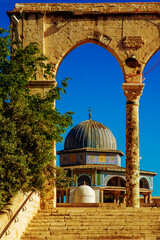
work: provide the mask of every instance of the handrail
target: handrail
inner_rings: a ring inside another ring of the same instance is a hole
[[[33,193],[34,192],[31,192],[24,201],[15,213],[9,221],[5,227],[0,234],[0,240],[9,227],[18,214],[24,206],[28,200],[29,200]]]

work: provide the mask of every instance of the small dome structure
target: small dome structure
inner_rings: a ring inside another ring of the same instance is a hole
[[[65,140],[65,144],[64,149],[66,150],[84,148],[92,148],[99,149],[112,150],[116,150],[117,148],[116,140],[111,131],[105,126],[101,123],[90,119],[88,120],[80,123],[71,129],[71,130],[68,134]]]
[[[75,190],[74,194],[74,198],[73,202],[76,203],[95,203],[95,192],[92,188],[87,185],[82,185],[78,187]]]

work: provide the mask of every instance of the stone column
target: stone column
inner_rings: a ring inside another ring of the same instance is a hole
[[[126,203],[126,195],[124,193],[122,197],[124,197],[122,199],[122,203]]]
[[[100,189],[100,203],[103,203],[104,194],[104,190],[102,189]]]
[[[144,86],[144,84],[140,83],[139,84],[135,83],[125,83],[121,86],[124,91],[124,95],[125,95],[127,100],[126,107],[126,206],[129,207],[138,207],[140,206],[139,195],[139,100],[143,90]]]
[[[115,192],[113,196],[114,198],[114,203],[117,203],[117,197]]]
[[[118,191],[116,194],[116,203],[120,203],[119,202],[120,193]]]
[[[151,193],[148,193],[148,203],[151,203]]]
[[[64,203],[64,195],[61,195],[61,203]]]
[[[69,203],[69,189],[66,189],[66,203]]]
[[[144,203],[147,203],[147,196],[148,195],[144,194]]]

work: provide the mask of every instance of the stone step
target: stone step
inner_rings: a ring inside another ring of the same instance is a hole
[[[53,236],[34,236],[32,235],[28,237],[29,236],[24,236],[20,239],[23,240],[57,240],[79,240],[77,239],[86,240],[114,240],[112,239],[117,240],[146,240],[144,236],[143,235],[131,234],[126,235],[122,234],[119,235],[115,234],[110,235],[106,234],[97,235],[95,234],[89,235],[85,234],[79,235],[72,234],[69,234],[65,235],[59,235],[61,236],[56,235],[55,239]],[[149,240],[156,240],[152,234],[152,239]]]
[[[90,209],[92,208],[86,209],[80,208],[79,210],[78,208],[74,209],[69,208],[67,209],[58,209],[47,211],[49,210],[41,210],[37,213],[56,213],[54,214],[59,213],[57,214],[61,213],[65,214],[66,213],[89,213],[87,212],[91,213],[96,212],[96,213],[101,212],[101,213],[105,212],[110,213],[119,213],[117,214],[122,213],[149,213],[156,212],[160,213],[160,208],[148,208],[140,209],[142,208],[136,209],[130,209],[130,211],[127,207],[128,210],[124,209],[117,209],[115,210],[102,208],[98,209],[99,208],[95,209]]]
[[[114,208],[115,209],[96,208],[94,207],[84,208],[56,208],[52,210],[47,210],[39,211],[35,217],[33,218],[21,240],[75,240],[79,239],[84,240],[90,239],[88,240],[101,240],[99,239],[110,240],[114,239],[117,240],[136,240],[134,239],[143,240],[157,240],[157,238],[160,234],[160,209],[144,208],[135,209],[131,208],[120,209]]]
[[[88,214],[92,215],[96,215],[100,214],[105,215],[105,214],[116,215],[141,215],[143,214],[145,216],[150,215],[154,215],[156,213],[158,215],[160,215],[160,211],[145,211],[147,212],[139,211],[140,212],[134,211],[125,211],[121,212],[123,211],[118,212],[117,210],[117,212],[105,211],[95,211],[81,212],[75,211],[77,212],[72,211],[69,211],[65,212],[38,212],[38,215],[47,215],[45,216],[50,215],[54,216],[69,215],[88,215]]]
[[[53,232],[57,231],[61,234],[62,232],[66,232],[73,231],[71,232],[78,231],[85,231],[86,233],[89,232],[101,232],[105,231],[110,232],[108,231],[119,232],[132,232],[139,233],[143,232],[148,233],[152,233],[155,231],[159,231],[159,226],[154,226],[150,227],[144,226],[117,226],[119,225],[111,226],[102,226],[104,227],[96,226],[87,226],[81,225],[83,226],[62,226],[38,227],[28,227],[27,232],[31,233],[33,232],[37,233],[39,232],[43,232],[47,233],[48,231]]]
[[[77,225],[77,224],[81,225],[93,223],[93,225],[102,225],[100,226],[107,225],[105,226],[112,225],[125,225],[132,226],[136,225],[143,226],[153,226],[158,224],[158,226],[160,222],[157,218],[153,221],[150,220],[152,219],[90,219],[92,218],[85,219],[81,218],[81,219],[72,218],[70,219],[37,219],[32,220],[31,224],[37,223],[35,224],[51,225]]]
[[[91,221],[94,220],[102,219],[107,221],[108,218],[108,221],[119,219],[120,220],[125,218],[126,220],[130,220],[135,219],[133,220],[138,220],[142,219],[143,221],[160,220],[160,216],[154,215],[156,216],[149,216],[145,217],[141,215],[142,216],[131,216],[133,215],[129,216],[130,215],[126,216],[121,216],[105,215],[106,216],[102,215],[98,216],[94,215],[93,216],[88,215],[84,216],[80,215],[81,216],[73,216],[75,215],[69,216],[41,216],[37,215],[39,216],[34,217],[34,220],[42,219],[55,220],[55,222],[58,218],[60,222],[61,221],[69,219],[72,220],[78,219],[76,220],[81,219],[90,219]]]
[[[159,221],[149,222],[151,221],[139,221],[139,220],[135,222],[134,220],[132,221],[128,221],[124,219],[121,221],[117,220],[117,219],[114,221],[102,221],[101,218],[98,222],[98,220],[94,220],[96,221],[92,222],[92,226],[108,226],[112,225],[116,226],[120,225],[135,226],[143,226],[148,227],[157,226],[159,223]],[[89,225],[90,223],[90,221],[88,220],[86,221],[82,219],[81,220],[69,221],[49,221],[46,219],[45,221],[37,220],[32,220],[32,222],[28,225],[30,226],[39,227],[39,226],[43,227],[48,226],[76,226]]]
[[[127,234],[142,234],[140,233],[147,234],[156,234],[158,230],[159,229],[154,230],[148,229],[143,230],[131,229],[95,229],[78,228],[76,229],[66,229],[62,230],[58,229],[51,230],[53,229],[49,229],[45,231],[43,231],[43,229],[40,231],[36,231],[35,229],[31,231],[27,230],[25,233],[26,236],[32,235],[39,236],[52,236],[63,235],[72,234],[76,234],[80,235],[85,233],[86,234],[91,235],[98,234],[96,235],[109,234],[116,234],[118,235],[123,234],[127,236]]]
[[[160,208],[159,208],[153,207],[155,208],[126,208],[128,209],[124,208],[123,209],[119,208],[115,209],[101,208],[57,208],[47,211],[49,210],[40,210],[39,213],[64,213],[62,214],[66,213],[71,212],[69,213],[74,212],[74,213],[76,212],[80,213],[83,212],[81,213],[96,212],[103,212],[122,213],[120,212],[125,213],[126,211],[126,213],[130,212],[139,213],[155,212],[159,212],[160,214]]]
[[[50,215],[54,216],[69,215],[86,215],[91,214],[89,215],[93,215],[97,214],[96,215],[100,214],[105,215],[105,214],[116,215],[141,215],[143,214],[144,216],[157,214],[160,215],[160,211],[138,211],[140,212],[134,211],[121,211],[117,212],[119,211],[114,212],[108,211],[95,211],[81,212],[75,211],[77,212],[71,211],[67,211],[65,212],[39,212],[38,215]]]

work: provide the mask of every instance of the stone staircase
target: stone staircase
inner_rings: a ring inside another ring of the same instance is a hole
[[[89,239],[92,240],[96,239],[111,240],[136,240],[160,240],[160,208],[148,208],[150,207],[137,209],[116,207],[115,208],[101,207],[60,207],[52,210],[43,210],[39,211],[37,215],[33,219],[29,225],[25,232],[21,238],[21,240],[75,240],[80,239],[85,240]]]

